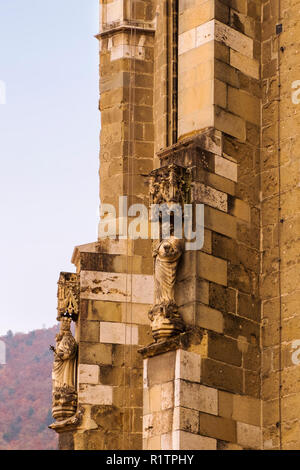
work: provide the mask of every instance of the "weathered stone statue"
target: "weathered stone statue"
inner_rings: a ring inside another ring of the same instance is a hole
[[[167,338],[179,333],[184,330],[184,326],[176,305],[174,293],[178,263],[183,252],[183,248],[184,244],[183,240],[178,239],[171,235],[170,238],[157,242],[154,246],[153,255],[154,259],[155,305],[149,313],[153,336],[156,341]]]
[[[72,320],[68,317],[62,317],[60,331],[56,337],[56,347],[51,346],[50,348],[54,353],[54,360],[52,376],[53,382],[53,416],[56,420],[60,421],[70,417],[75,414],[77,403],[77,394],[75,388],[75,370],[77,351],[77,344],[70,329]]]
[[[174,288],[176,280],[177,266],[183,251],[183,241],[172,236],[170,238],[160,241],[154,249],[153,254],[155,261],[154,277],[155,281],[155,300],[157,304],[166,304],[175,303],[174,292]]]
[[[56,337],[56,348],[52,347],[55,355],[53,369],[53,375],[54,387],[64,387],[62,386],[74,387],[75,383],[75,364],[77,348],[77,344],[70,329],[72,320],[66,316],[61,319],[61,324],[60,331]]]
[[[176,205],[181,208],[179,216],[182,217],[184,209],[184,204],[190,203],[191,190],[190,179],[191,172],[187,168],[174,164],[170,164],[166,166],[155,170],[150,173],[150,205],[166,205],[173,214],[173,224],[169,218],[170,227],[166,227],[170,236],[154,243],[153,247],[154,267],[155,295],[155,304],[149,313],[153,337],[156,341],[160,341],[184,331],[184,324],[176,304],[174,294],[178,264],[184,248],[184,239],[179,239],[174,237],[174,216],[179,217],[176,213]],[[164,236],[165,229],[163,220],[160,220],[161,237]]]

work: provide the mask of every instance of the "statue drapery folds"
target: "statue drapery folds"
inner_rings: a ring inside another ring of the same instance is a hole
[[[71,325],[71,319],[67,317],[63,317],[61,320],[61,329],[56,338],[56,348],[53,348],[54,355],[53,374],[52,376],[53,380],[53,384],[55,388],[67,386],[70,387],[75,387],[75,367],[77,348],[77,344],[70,329]]]
[[[184,240],[174,237],[174,217],[179,215],[173,213],[173,224],[169,218],[169,226],[166,231],[162,221],[160,221],[160,233],[161,239],[153,243],[154,273],[155,295],[155,304],[149,312],[149,316],[151,323],[152,333],[155,341],[161,341],[184,331],[184,324],[175,301],[175,286],[176,282],[178,265],[184,250]],[[165,167],[152,171],[150,175],[150,203],[158,205],[167,205],[170,211],[174,211],[174,204],[181,207],[180,216],[182,219],[184,204],[190,202],[190,171],[183,167],[173,164],[171,164]]]

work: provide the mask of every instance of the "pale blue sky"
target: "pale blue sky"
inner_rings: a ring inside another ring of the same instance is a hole
[[[93,37],[98,31],[98,0],[0,0],[0,79],[7,84],[7,104],[0,106],[0,204],[1,224],[0,305],[0,336],[10,329],[14,331],[26,331],[56,324],[56,284],[60,271],[75,270],[70,261],[74,246],[97,240],[98,190],[98,164],[100,117],[98,110],[98,41]]]

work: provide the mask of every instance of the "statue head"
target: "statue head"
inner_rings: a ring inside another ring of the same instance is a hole
[[[173,262],[179,259],[182,254],[183,250],[183,243],[181,239],[178,239],[174,237],[170,237],[170,238],[162,240],[157,251],[157,254],[161,261],[172,262]]]
[[[69,317],[62,317],[60,320],[61,324],[60,327],[60,331],[61,333],[65,333],[70,332],[71,325],[72,319]]]

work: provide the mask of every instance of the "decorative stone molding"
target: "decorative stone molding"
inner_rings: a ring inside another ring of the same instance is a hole
[[[163,342],[152,343],[148,346],[139,349],[138,352],[142,355],[143,359],[145,359],[159,355],[167,352],[172,351],[179,349],[188,350],[191,346],[196,347],[202,352],[203,352],[203,356],[206,356],[207,342],[207,337],[203,328],[195,327],[189,327],[184,332],[170,338]]]
[[[58,313],[57,320],[60,321],[62,317],[66,316],[70,317],[75,321],[77,320],[79,312],[80,287],[79,282],[79,277],[76,273],[71,273],[61,272],[58,283],[58,308],[57,306]]]
[[[159,204],[168,203],[166,204],[174,203],[183,205],[189,203],[191,195],[190,180],[190,171],[186,168],[175,164],[171,164],[155,170],[150,173],[150,204]]]
[[[120,32],[126,32],[130,34],[135,33],[139,33],[143,34],[147,33],[154,34],[155,32],[155,26],[153,22],[133,22],[135,21],[130,22],[128,19],[123,21],[117,21],[102,25],[102,30],[94,37],[100,40],[105,36]]]
[[[197,168],[215,173],[214,156],[216,155],[220,157],[223,155],[223,138],[221,132],[211,127],[209,127],[202,131],[198,134],[179,141],[175,144],[159,151],[157,155],[160,161],[161,168],[173,164],[178,165],[182,167],[187,168],[190,175],[189,179],[193,182],[198,180],[197,173]]]
[[[76,413],[77,406],[76,377],[77,344],[72,334],[70,329],[72,321],[70,317],[62,317],[61,320],[60,332],[56,336],[56,347],[50,346],[50,348],[54,353],[54,361],[52,373],[53,384],[52,405],[52,413],[55,420],[60,422],[70,418]]]

